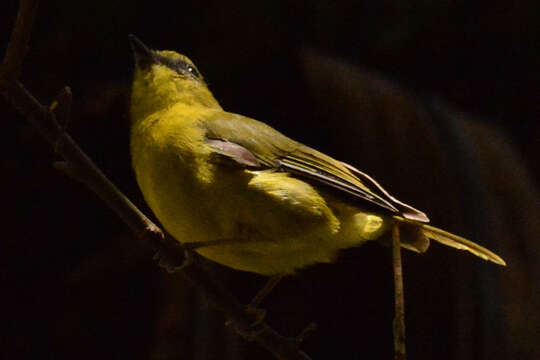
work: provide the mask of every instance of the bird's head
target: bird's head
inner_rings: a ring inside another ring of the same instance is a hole
[[[136,65],[133,79],[131,101],[132,108],[134,107],[151,112],[179,103],[189,106],[198,106],[214,108],[219,108],[219,105],[208,88],[201,74],[191,60],[187,57],[174,51],[164,50],[160,51],[151,49],[132,34],[129,38],[134,56]]]

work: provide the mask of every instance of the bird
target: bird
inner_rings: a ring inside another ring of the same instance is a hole
[[[335,159],[288,137],[264,123],[246,116],[225,111],[214,97],[201,73],[189,58],[175,51],[151,49],[135,36],[130,34],[129,38],[135,61],[130,102],[130,150],[135,177],[145,200],[165,230],[181,243],[208,259],[231,268],[272,277],[288,275],[315,264],[335,262],[341,250],[384,238],[395,225],[400,227],[402,248],[424,253],[432,240],[454,248],[465,250],[483,259],[504,266],[506,262],[495,253],[467,239],[430,225],[425,213],[395,198],[369,175],[346,163]]]

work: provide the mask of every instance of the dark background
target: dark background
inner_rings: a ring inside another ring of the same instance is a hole
[[[177,50],[191,57],[204,75],[223,108],[262,120],[292,137],[370,173],[398,197],[429,213],[433,223],[492,248],[509,262],[505,269],[436,244],[423,256],[404,252],[408,352],[411,359],[540,359],[538,340],[540,324],[539,179],[540,124],[539,20],[540,4],[536,1],[336,1],[297,1],[163,2],[117,0],[82,2],[58,0],[41,2],[21,80],[44,103],[50,103],[63,85],[71,86],[74,96],[73,120],[66,128],[103,170],[132,199],[148,213],[130,168],[128,103],[132,61],[126,34],[134,33],[153,48]],[[7,358],[56,358],[209,359],[272,358],[225,327],[224,320],[181,275],[168,275],[151,261],[152,251],[133,240],[125,226],[85,187],[51,168],[59,157],[2,98],[0,105],[3,128],[0,137],[3,252],[0,256],[2,299],[1,304],[0,351]],[[313,266],[284,281],[265,302],[269,323],[284,335],[293,336],[312,320],[320,326],[302,347],[315,359],[342,358],[392,358],[393,299],[390,249],[375,243],[343,252],[337,264]],[[265,279],[208,264],[209,270],[246,304]],[[5,49],[17,9],[17,1],[3,1],[0,7],[0,49]]]

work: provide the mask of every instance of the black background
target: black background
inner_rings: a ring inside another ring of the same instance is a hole
[[[425,256],[404,253],[409,358],[414,359],[538,359],[539,253],[539,167],[536,157],[539,150],[539,3],[534,1],[458,1],[448,2],[406,1],[296,1],[164,2],[115,0],[83,2],[56,0],[41,3],[21,80],[43,103],[50,103],[63,85],[71,86],[74,96],[73,120],[66,128],[111,179],[148,214],[130,168],[128,98],[133,65],[126,34],[134,33],[152,48],[176,50],[190,56],[204,75],[223,108],[262,120],[292,137],[370,173],[397,196],[427,212],[435,224],[467,236],[499,252],[510,264],[504,269],[435,244]],[[272,358],[266,353],[223,326],[224,321],[180,275],[168,275],[151,261],[152,251],[133,240],[124,225],[88,189],[50,167],[58,157],[2,98],[0,106],[3,128],[0,137],[3,206],[1,271],[2,297],[1,351],[10,357],[80,358],[203,359]],[[284,281],[265,302],[270,324],[285,335],[295,336],[311,320],[320,326],[303,347],[315,359],[392,357],[392,280],[389,248],[376,243],[344,252],[336,265],[315,265]],[[264,278],[209,265],[211,272],[245,303],[264,282]],[[14,0],[0,4],[0,43],[5,50],[18,5]]]

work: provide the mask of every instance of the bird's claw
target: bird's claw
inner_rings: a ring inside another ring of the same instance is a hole
[[[161,243],[155,246],[155,253],[152,259],[158,262],[159,266],[164,269],[169,273],[175,273],[187,266],[191,264],[193,260],[191,256],[189,251],[183,251],[183,255],[179,255],[179,249],[175,248],[174,249],[164,243]]]
[[[266,317],[267,311],[264,309],[256,307],[251,305],[247,305],[244,310],[249,314],[253,316],[255,320],[254,321],[250,326],[252,327],[256,327],[262,324],[264,321]]]
[[[266,315],[266,310],[259,308],[254,307],[248,304],[245,308],[245,312],[252,316],[254,319],[254,321],[246,327],[242,327],[234,326],[234,324],[231,320],[227,320],[224,324],[229,327],[234,327],[235,331],[241,335],[244,338],[251,341],[265,331],[266,326],[264,322]]]

